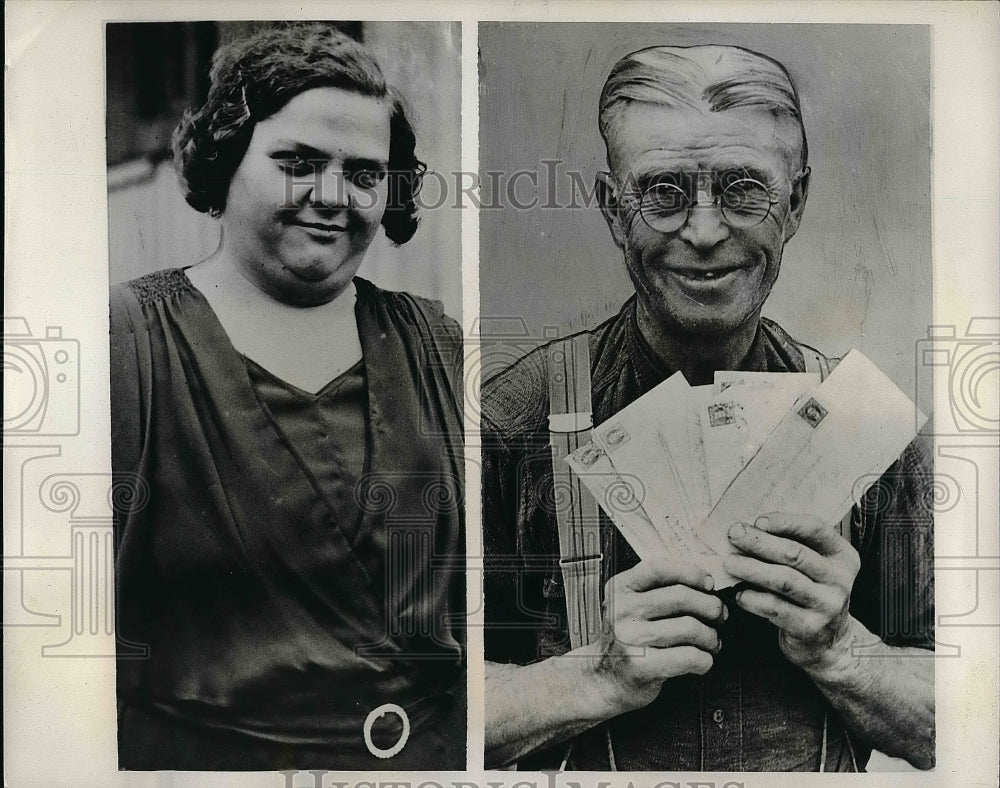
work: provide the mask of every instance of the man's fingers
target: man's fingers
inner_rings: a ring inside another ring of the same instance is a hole
[[[722,623],[728,615],[724,605],[719,598],[705,592],[683,585],[670,585],[672,586],[654,588],[637,594],[630,594],[628,601],[629,609],[621,612],[639,619],[652,620],[688,615],[696,617],[707,623],[717,625]],[[613,614],[614,597],[605,599],[610,610]]]
[[[658,648],[667,648],[681,646],[693,646],[716,655],[722,646],[720,637],[716,630],[693,617],[684,617],[654,621],[639,620],[631,622],[626,626],[620,626],[616,631],[616,639],[624,645]]]
[[[842,550],[847,543],[836,528],[815,517],[807,515],[773,512],[758,517],[753,524],[755,528],[767,533],[795,540],[811,548],[821,555],[831,555]]]
[[[677,584],[682,584],[694,588],[710,590],[715,586],[710,574],[703,569],[687,562],[668,559],[661,560],[647,559],[616,576],[617,581],[629,589],[636,592]]]
[[[801,542],[769,533],[752,526],[739,523],[729,529],[729,542],[743,553],[771,564],[786,566],[801,572],[814,581],[823,582],[831,579],[828,563],[825,558],[811,548]]]
[[[812,611],[802,608],[769,592],[752,589],[747,589],[738,593],[736,599],[738,605],[746,611],[769,621],[779,629],[795,636],[806,634],[821,623],[820,617]]]
[[[714,656],[707,651],[693,646],[680,646],[663,649],[648,649],[648,669],[651,674],[660,676],[665,679],[688,674],[703,675],[709,671],[714,663]]]
[[[802,573],[788,566],[767,563],[751,557],[742,555],[731,555],[724,558],[723,565],[727,572],[739,579],[805,606],[812,606],[820,602],[820,587]]]

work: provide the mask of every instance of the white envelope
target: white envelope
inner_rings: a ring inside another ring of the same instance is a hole
[[[735,478],[698,531],[699,536],[719,554],[734,552],[727,538],[728,529],[737,522],[753,522],[759,515],[774,511],[813,515],[834,526],[848,511],[859,480],[873,480],[894,462],[927,419],[920,411],[915,424],[915,405],[873,363],[857,351],[851,351],[822,384],[800,396],[744,470]]]
[[[615,470],[606,453],[592,442],[588,442],[565,458],[566,462],[623,535],[626,540],[640,558],[645,559],[662,555],[666,547],[642,507],[644,492],[635,477],[623,479]]]
[[[726,535],[735,522],[749,522],[769,511],[809,514],[836,524],[860,493],[859,484],[872,482],[896,459],[926,419],[903,393],[860,352],[852,350],[822,384],[814,374],[719,372],[712,386],[690,387],[679,372],[593,430],[594,440],[566,459],[641,558],[669,555],[700,565],[712,573],[719,589],[737,582],[721,569],[722,556],[734,552]]]
[[[716,394],[697,410],[704,448],[704,462],[712,505],[718,502],[724,491],[757,452],[782,418],[801,394],[820,382],[819,374],[797,373],[738,373],[716,373]]]
[[[700,431],[695,428],[690,407],[693,390],[679,372],[592,430],[594,443],[603,448],[617,473],[639,478],[644,489],[643,508],[667,544],[676,538],[677,529],[693,533],[695,527],[708,512],[708,499],[701,455],[690,447],[690,438],[696,434],[700,442]],[[680,453],[670,451],[679,444],[683,448]],[[704,502],[699,498],[705,489]]]

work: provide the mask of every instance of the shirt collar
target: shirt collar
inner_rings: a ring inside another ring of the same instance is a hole
[[[663,363],[657,356],[646,340],[638,326],[636,301],[634,297],[628,302],[625,326],[628,352],[640,383],[644,390],[648,390],[674,374],[677,369]],[[757,329],[749,351],[740,364],[735,368],[739,371],[784,371],[773,369],[774,365],[769,348],[771,344],[762,322],[758,322]]]

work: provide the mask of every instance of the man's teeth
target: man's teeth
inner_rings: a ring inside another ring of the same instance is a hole
[[[698,280],[713,280],[721,278],[736,270],[736,268],[721,269],[710,271],[704,271],[693,269],[684,269],[680,272],[687,278]]]

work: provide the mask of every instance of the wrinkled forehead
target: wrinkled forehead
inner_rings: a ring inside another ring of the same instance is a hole
[[[801,165],[803,146],[802,133],[797,121],[766,108],[744,107],[713,111],[707,107],[670,107],[654,103],[634,102],[617,109],[607,126],[606,140],[609,166],[616,175],[623,175],[658,166],[689,170],[731,169],[742,167],[773,170],[775,174],[794,174]]]

